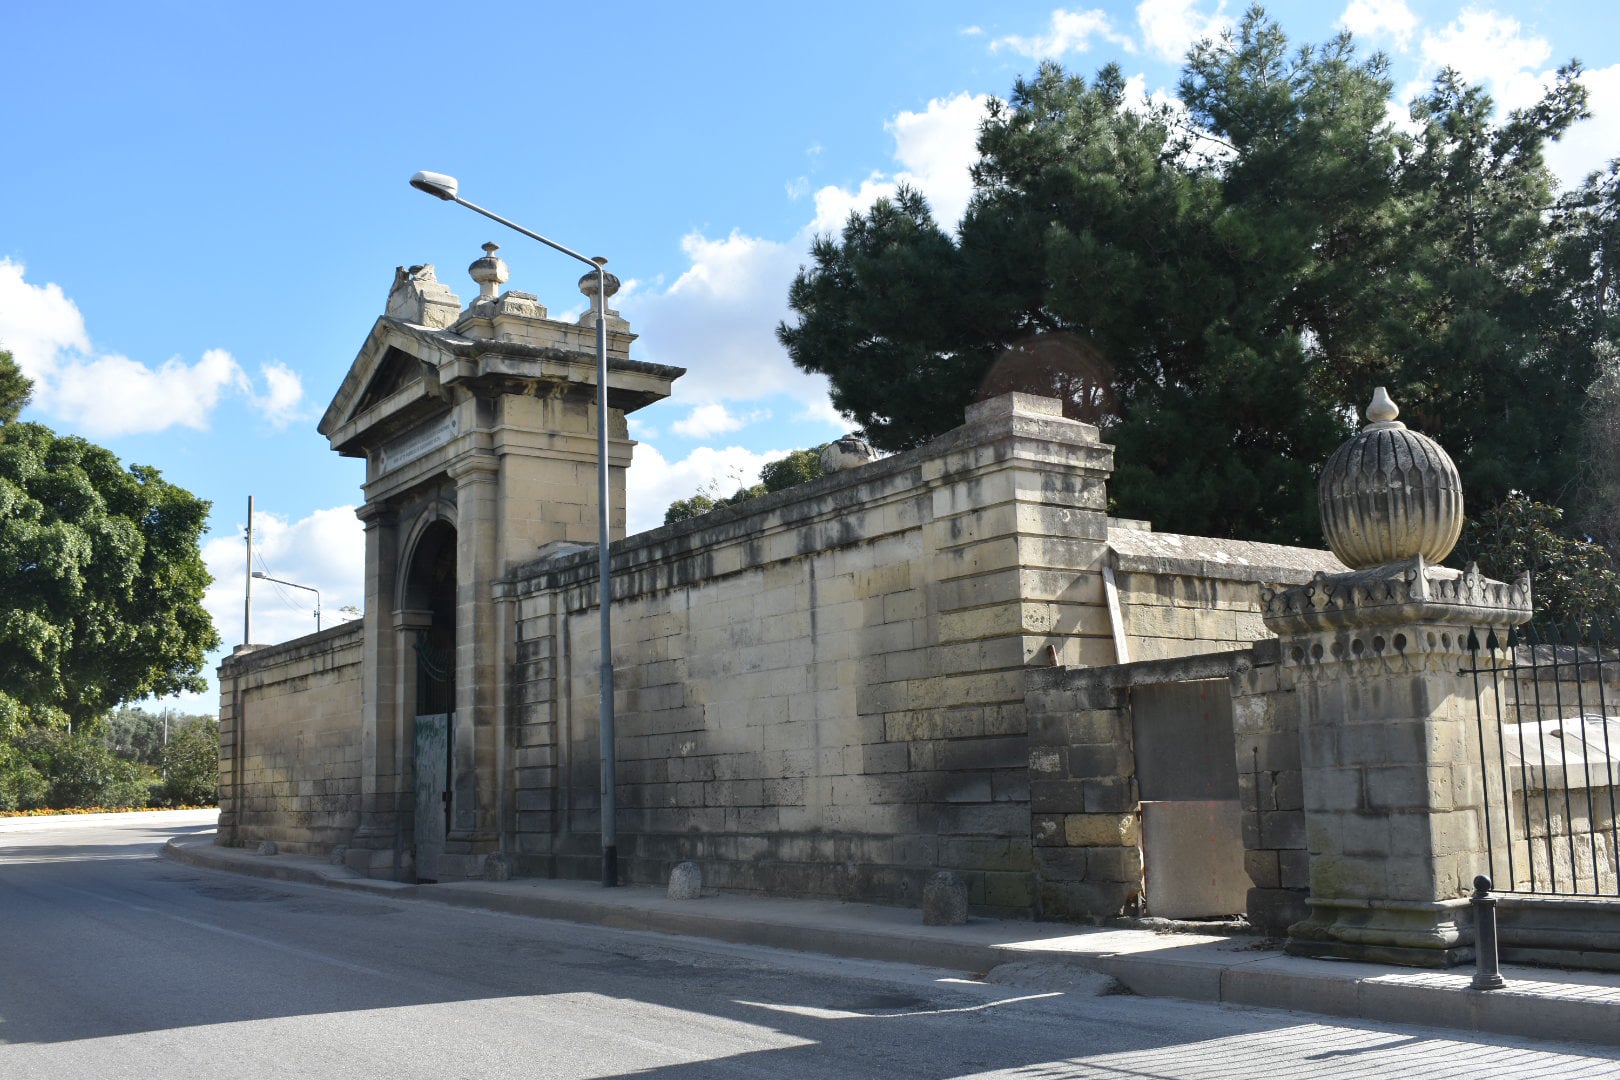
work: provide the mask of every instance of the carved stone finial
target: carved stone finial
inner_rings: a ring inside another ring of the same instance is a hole
[[[578,287],[581,293],[594,303],[598,290],[598,281],[597,274],[593,272],[588,272],[579,279]],[[606,273],[604,284],[607,297],[611,298],[618,292],[621,286],[620,280],[611,273]],[[608,261],[603,257],[593,257],[592,261],[604,268]]]
[[[500,247],[493,242],[487,242],[481,246],[485,255],[471,263],[468,269],[469,274],[480,287],[480,299],[495,299],[499,285],[508,281],[510,276],[508,266],[494,254]]]
[[[1336,556],[1353,570],[1419,557],[1436,564],[1443,561],[1457,541],[1463,524],[1463,499],[1456,466],[1438,443],[1394,419],[1400,412],[1383,387],[1379,387],[1367,412],[1368,424],[1330,456],[1320,477],[1318,499],[1324,536]]]
[[[1375,389],[1373,399],[1366,411],[1366,419],[1371,423],[1390,423],[1395,422],[1399,414],[1399,409],[1389,396],[1385,387],[1381,386]]]

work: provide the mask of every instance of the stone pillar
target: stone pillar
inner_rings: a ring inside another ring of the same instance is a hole
[[[498,683],[501,670],[498,614],[493,585],[504,569],[499,562],[498,484],[501,460],[490,453],[477,453],[453,460],[447,472],[456,484],[457,586],[456,635],[456,713],[452,767],[453,810],[446,852],[475,856],[490,853],[497,841]],[[468,860],[468,874],[476,874],[475,859]]]
[[[398,569],[397,519],[391,509],[370,502],[356,511],[365,526],[365,627],[361,713],[360,824],[349,841],[351,866],[373,875],[396,876],[401,872],[403,794],[402,745],[404,717],[394,692],[399,662],[397,634],[383,631],[393,617]]]
[[[1443,966],[1469,959],[1472,940],[1468,901],[1472,879],[1488,866],[1483,800],[1486,780],[1477,727],[1481,706],[1488,722],[1497,715],[1492,702],[1476,702],[1475,681],[1469,673],[1468,635],[1505,637],[1509,627],[1529,618],[1528,582],[1511,585],[1429,564],[1416,555],[1410,560],[1332,576],[1277,594],[1267,603],[1266,622],[1280,637],[1285,679],[1297,692],[1311,916],[1290,927],[1288,951],[1296,954],[1366,959],[1422,966]]]
[[[1456,467],[1439,444],[1397,422],[1398,408],[1379,387],[1362,430],[1338,449],[1325,465],[1318,494],[1324,535],[1348,570],[1266,597],[1265,622],[1281,638],[1282,687],[1295,689],[1311,915],[1289,927],[1289,952],[1430,966],[1455,964],[1471,956],[1470,884],[1488,865],[1484,802],[1487,764],[1480,751],[1479,725],[1498,716],[1493,702],[1477,700],[1476,680],[1468,674],[1470,634],[1483,643],[1531,617],[1528,577],[1512,585],[1436,565],[1454,546],[1462,525],[1462,495]]]

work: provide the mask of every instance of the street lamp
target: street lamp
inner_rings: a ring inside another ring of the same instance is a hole
[[[275,578],[261,571],[253,571],[250,577],[298,589],[315,593],[316,597],[316,607],[314,613],[318,633],[321,627],[321,599],[320,592],[317,588]]]
[[[614,726],[614,683],[611,657],[609,523],[610,486],[608,449],[606,259],[591,259],[458,196],[458,181],[453,176],[420,170],[411,177],[410,186],[446,201],[452,201],[559,252],[590,266],[597,276],[596,333],[598,401],[598,540],[600,631],[600,794],[602,866],[603,887],[617,886],[615,731]]]

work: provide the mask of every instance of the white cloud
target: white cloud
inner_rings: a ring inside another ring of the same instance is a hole
[[[162,431],[176,425],[206,430],[210,414],[227,389],[250,394],[251,387],[237,362],[224,350],[212,349],[193,366],[171,358],[156,370],[120,355],[105,355],[87,360],[77,359],[62,363],[41,407],[99,437]]]
[[[1162,59],[1174,63],[1182,62],[1188,50],[1196,41],[1217,36],[1232,25],[1231,19],[1225,15],[1225,0],[1218,0],[1214,12],[1205,13],[1199,0],[1142,0],[1137,7],[1137,19],[1146,49]]]
[[[34,406],[45,414],[69,422],[78,432],[94,437],[157,432],[176,426],[206,429],[212,412],[227,393],[242,396],[278,428],[295,418],[303,392],[300,377],[278,361],[259,369],[266,390],[261,396],[240,364],[224,349],[210,349],[193,365],[174,357],[155,368],[119,354],[95,353],[78,308],[56,283],[34,286],[25,280],[25,265],[0,257],[0,346],[11,350],[23,373],[34,381]]]
[[[695,407],[684,419],[673,422],[670,427],[673,433],[690,438],[706,438],[713,435],[734,431],[767,418],[772,414],[767,410],[756,410],[742,416],[730,412],[723,404],[711,403]]]
[[[821,390],[793,368],[775,337],[776,325],[788,316],[787,291],[803,257],[801,243],[781,243],[736,232],[716,240],[694,232],[681,240],[690,267],[663,292],[648,290],[620,305],[645,347],[644,358],[654,362],[679,364],[689,371],[675,386],[682,399],[708,402],[755,399],[782,392],[804,400]]]
[[[298,521],[289,521],[285,516],[263,511],[254,514],[254,568],[276,578],[319,589],[323,628],[341,622],[340,607],[363,605],[364,581],[364,530],[351,505],[315,511]],[[204,597],[204,606],[213,618],[227,651],[241,642],[244,591],[246,575],[243,529],[247,522],[241,520],[230,535],[216,535],[203,546],[203,557],[214,580]],[[315,595],[257,579],[253,584],[252,638],[256,644],[271,644],[314,632]]]
[[[838,411],[832,404],[830,398],[824,396],[818,401],[807,404],[798,417],[800,420],[822,424],[841,435],[852,430],[855,424]]]
[[[669,462],[655,447],[645,444],[637,447],[627,478],[627,532],[636,534],[661,525],[668,504],[702,492],[717,492],[722,496],[730,494],[738,488],[757,483],[761,467],[770,461],[785,456],[787,450],[773,450],[756,453],[737,446],[721,448],[699,447],[679,461]]]
[[[1556,79],[1552,45],[1547,39],[1525,28],[1517,19],[1491,10],[1469,7],[1442,28],[1424,33],[1421,43],[1422,75],[1402,89],[1401,96],[1406,101],[1428,89],[1434,75],[1447,66],[1454,69],[1468,82],[1483,85],[1496,103],[1498,119],[1511,110],[1528,107],[1536,103]],[[1592,118],[1576,124],[1562,141],[1546,148],[1547,164],[1564,187],[1576,185],[1591,171],[1601,169],[1620,147],[1620,64],[1583,73],[1582,81],[1588,88]]]
[[[961,93],[947,98],[931,100],[923,112],[903,111],[884,126],[895,138],[894,157],[900,167],[892,176],[874,171],[855,190],[834,186],[823,187],[815,193],[816,216],[808,231],[820,233],[839,232],[852,212],[865,212],[879,197],[891,197],[902,183],[917,189],[927,198],[937,220],[948,228],[960,220],[973,191],[969,169],[977,157],[977,138],[989,96]]]
[[[1603,170],[1610,159],[1620,156],[1620,63],[1610,67],[1584,72],[1581,80],[1588,90],[1591,117],[1576,124],[1564,139],[1547,148],[1546,162],[1565,187],[1577,186],[1589,173]]]
[[[266,386],[265,394],[252,396],[253,403],[264,415],[267,421],[277,428],[285,428],[291,421],[299,418],[298,407],[302,400],[303,390],[300,376],[277,360],[269,365],[261,365],[260,374]]]
[[[1407,50],[1420,20],[1404,0],[1351,0],[1340,17],[1337,25],[1359,38],[1392,41],[1403,52]]]
[[[56,283],[34,286],[25,281],[25,266],[0,256],[0,348],[10,351],[23,374],[36,382],[36,398],[55,372],[59,356],[67,351],[88,352],[90,344],[82,316],[77,307]]]
[[[980,36],[985,32],[979,25],[970,25],[960,30],[960,34],[964,36]]]
[[[1466,8],[1446,27],[1423,34],[1421,52],[1426,67],[1431,73],[1447,66],[1458,71],[1466,80],[1487,85],[1500,110],[1525,107],[1539,99],[1550,73],[1537,75],[1535,70],[1548,62],[1553,52],[1547,39],[1527,33],[1516,19],[1480,8]]]
[[[1088,51],[1093,37],[1100,37],[1121,47],[1128,53],[1134,53],[1137,47],[1130,39],[1114,30],[1112,21],[1107,13],[1100,9],[1077,11],[1058,9],[1052,12],[1046,32],[1030,36],[1012,35],[998,39],[991,44],[992,51],[1010,50],[1037,60],[1060,58],[1072,52],[1081,53]]]

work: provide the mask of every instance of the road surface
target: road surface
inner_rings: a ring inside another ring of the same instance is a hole
[[[1547,1078],[1620,1077],[1620,1053],[1114,994],[1104,980],[1035,968],[980,982],[947,971],[837,959],[473,911],[199,870],[161,859],[156,852],[168,836],[212,829],[206,814],[183,813],[0,822],[0,1080],[312,1078],[649,1078],[655,1080],[726,1078],[1018,1078],[1022,1080],[1252,1080],[1273,1077]]]

